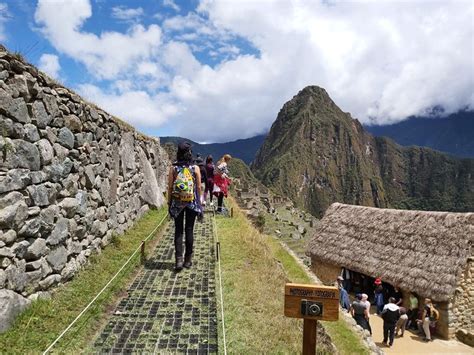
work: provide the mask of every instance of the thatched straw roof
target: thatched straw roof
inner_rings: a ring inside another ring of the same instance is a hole
[[[465,267],[468,259],[472,254],[471,247],[474,241],[474,213],[461,213],[435,212],[383,209],[334,203],[329,208],[320,222],[308,246],[307,255],[320,261],[340,266],[375,277],[382,277],[382,280],[406,290],[414,291],[424,297],[429,297],[437,301],[446,301],[454,292],[458,278]]]

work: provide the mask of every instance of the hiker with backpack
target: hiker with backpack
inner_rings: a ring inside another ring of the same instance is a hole
[[[209,193],[210,199],[210,206],[213,206],[213,201],[212,203],[213,198],[214,176],[214,170],[215,168],[212,155],[208,155],[206,159],[206,163],[205,167],[206,171],[206,175],[207,179],[206,180],[204,196],[203,200],[207,202],[207,196]]]
[[[214,183],[213,194],[217,197],[218,201],[217,213],[223,213],[222,205],[223,207],[223,201],[224,197],[227,197],[228,189],[229,184],[230,186],[230,180],[229,175],[228,164],[231,160],[231,156],[229,154],[225,154],[217,163],[214,172]]]
[[[201,191],[205,191],[205,186],[207,179],[207,174],[204,162],[204,161],[199,153],[196,158],[195,163],[199,168],[201,175]],[[199,196],[201,196],[201,205],[204,206],[206,205],[205,193]]]
[[[187,142],[181,142],[178,146],[177,159],[170,168],[168,180],[168,201],[169,213],[175,222],[175,236],[174,240],[175,246],[175,271],[181,271],[183,267],[190,268],[192,265],[194,223],[197,217],[202,215],[202,208],[200,203],[201,189],[201,176],[199,167],[193,163],[191,144]],[[183,259],[183,226],[184,224],[185,244],[185,251]]]
[[[434,326],[437,320],[439,320],[439,312],[432,303],[431,299],[427,298],[426,297],[421,320],[418,320],[418,323],[421,327],[425,335],[424,341],[428,342],[433,340],[431,336],[430,326]]]

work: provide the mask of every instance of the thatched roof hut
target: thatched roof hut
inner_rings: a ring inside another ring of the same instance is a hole
[[[403,289],[414,291],[424,297],[429,297],[436,301],[446,301],[454,292],[460,275],[466,266],[468,258],[472,255],[471,247],[474,241],[474,213],[461,213],[435,212],[383,209],[334,203],[330,207],[318,225],[312,239],[308,245],[307,255],[322,262],[347,268],[367,275],[380,276],[386,281]]]

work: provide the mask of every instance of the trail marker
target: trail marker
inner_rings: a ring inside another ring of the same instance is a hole
[[[316,351],[317,320],[330,321],[337,321],[339,316],[339,291],[337,287],[313,285],[287,283],[285,286],[285,297],[284,312],[285,316],[295,318],[304,318],[303,335],[303,355],[315,355]]]

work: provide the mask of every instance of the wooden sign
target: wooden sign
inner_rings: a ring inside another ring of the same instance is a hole
[[[339,291],[337,287],[289,283],[285,285],[285,307],[284,314],[288,317],[328,321],[334,321],[338,320],[339,312]]]

